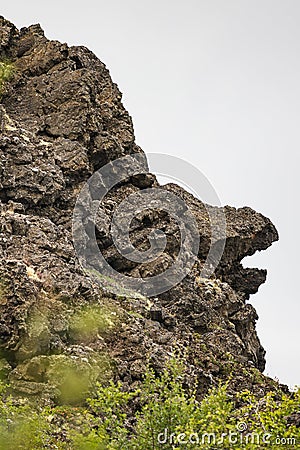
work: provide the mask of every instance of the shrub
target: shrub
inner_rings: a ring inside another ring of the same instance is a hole
[[[47,438],[47,433],[49,430],[49,424],[44,418],[40,416],[38,411],[31,408],[29,404],[25,401],[16,402],[11,396],[6,396],[6,388],[2,382],[0,385],[1,398],[0,403],[0,450],[13,450],[17,449],[30,450],[44,448]]]
[[[116,384],[112,382],[105,386],[97,384],[94,397],[86,399],[85,406],[34,407],[24,400],[17,400],[7,394],[7,387],[0,385],[0,449],[36,449],[49,448],[83,450],[163,450],[196,449],[255,449],[274,448],[279,449],[296,448],[300,441],[300,432],[294,425],[288,426],[287,417],[300,409],[300,391],[288,395],[281,392],[269,393],[259,399],[249,392],[242,392],[239,396],[239,401],[243,406],[236,410],[234,400],[229,396],[227,383],[212,388],[202,401],[198,401],[194,391],[187,391],[185,383],[185,368],[183,363],[175,358],[171,358],[168,365],[159,377],[149,368],[140,387],[132,392],[124,392],[121,382]]]

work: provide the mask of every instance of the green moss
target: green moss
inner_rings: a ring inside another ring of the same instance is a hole
[[[143,318],[142,314],[139,313],[134,311],[128,311],[128,314],[133,317],[140,319],[143,319],[144,317]]]
[[[14,67],[12,63],[8,61],[1,61],[0,64],[0,97],[3,93],[4,87],[6,82],[10,80],[12,76],[14,71]]]
[[[88,305],[78,310],[71,316],[69,326],[69,333],[71,340],[75,343],[90,342],[96,339],[104,333],[108,333],[115,328],[119,320],[117,312],[112,308],[96,305]]]

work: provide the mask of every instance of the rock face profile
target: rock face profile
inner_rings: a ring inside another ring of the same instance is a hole
[[[0,122],[1,193],[0,198],[0,329],[1,371],[5,372],[13,388],[24,395],[46,394],[55,399],[58,386],[55,375],[60,365],[69,360],[89,375],[91,384],[108,372],[129,387],[140,381],[148,363],[159,373],[172,352],[184,353],[189,372],[198,378],[202,396],[210,386],[228,378],[228,372],[235,373],[229,384],[234,392],[242,388],[262,393],[276,382],[262,375],[265,365],[265,354],[256,332],[257,313],[248,300],[266,280],[266,270],[242,267],[243,258],[265,249],[278,239],[277,231],[269,219],[247,207],[237,209],[227,206],[221,209],[226,219],[226,239],[223,255],[213,275],[208,278],[199,276],[211,244],[211,233],[207,206],[180,187],[172,184],[161,186],[151,172],[132,176],[115,186],[105,197],[100,206],[96,229],[97,244],[107,260],[118,272],[131,277],[150,277],[165,270],[176,259],[180,245],[180,234],[176,223],[163,211],[144,211],[132,222],[131,239],[136,248],[146,249],[149,232],[154,229],[162,229],[167,239],[166,251],[155,261],[144,262],[141,266],[119,254],[111,237],[110,222],[115,209],[124,199],[145,189],[160,188],[181,198],[195,217],[200,237],[200,244],[196,262],[188,275],[179,283],[155,297],[114,294],[106,286],[114,281],[98,274],[99,282],[79,264],[73,243],[72,230],[73,210],[80,191],[93,173],[110,162],[127,155],[144,154],[135,141],[132,120],[122,104],[122,96],[104,64],[86,47],[72,47],[47,39],[39,24],[18,30],[12,23],[0,17],[0,63],[11,67],[11,75],[1,87]]]

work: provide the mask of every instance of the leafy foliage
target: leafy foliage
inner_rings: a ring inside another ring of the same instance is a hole
[[[5,391],[5,386],[1,384],[1,392],[2,398],[0,402],[0,450],[13,450],[21,448],[25,450],[44,448],[49,430],[49,425],[45,419],[40,417],[38,410],[33,410],[30,405],[21,401],[16,403],[13,398],[9,396],[4,399]]]
[[[36,449],[49,448],[83,450],[155,450],[160,449],[171,450],[200,448],[205,449],[260,449],[273,447],[277,449],[296,448],[300,441],[299,429],[294,426],[288,426],[287,417],[300,408],[300,391],[288,395],[281,392],[269,393],[259,399],[249,392],[242,392],[238,399],[242,406],[237,410],[234,401],[229,395],[227,383],[213,388],[203,400],[199,401],[196,396],[196,391],[190,393],[185,386],[185,371],[184,364],[173,357],[166,368],[158,378],[150,367],[140,387],[132,392],[125,392],[121,383],[110,383],[104,386],[97,383],[94,396],[86,399],[84,406],[35,407],[23,399],[16,399],[9,395],[7,386],[1,385],[0,416],[0,449]]]

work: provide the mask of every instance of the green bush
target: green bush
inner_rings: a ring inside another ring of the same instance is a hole
[[[250,450],[267,448],[286,449],[299,448],[300,432],[295,426],[288,426],[287,417],[300,408],[300,391],[287,395],[281,392],[269,393],[259,399],[249,392],[242,392],[239,396],[240,408],[236,408],[234,399],[229,396],[227,383],[213,388],[201,402],[197,400],[195,392],[186,390],[184,363],[173,357],[159,378],[149,367],[139,388],[132,392],[124,392],[121,382],[116,384],[112,382],[105,386],[96,384],[94,396],[87,398],[84,406],[34,407],[25,400],[15,399],[7,394],[7,388],[2,383],[0,394],[0,449],[40,449],[47,448],[85,450],[136,450],[223,449],[246,449]]]
[[[0,450],[12,450],[19,449],[28,450],[44,448],[47,441],[47,435],[50,431],[49,426],[45,418],[40,416],[39,411],[32,409],[27,402],[21,400],[18,402],[10,396],[5,395],[6,388],[1,382],[0,387],[1,396],[0,407]]]
[[[234,401],[228,394],[227,383],[213,388],[201,402],[197,401],[195,392],[186,392],[184,378],[184,365],[176,359],[172,359],[160,377],[156,377],[153,370],[148,370],[140,389],[130,394],[122,392],[121,385],[111,385],[105,388],[99,387],[95,398],[87,400],[91,411],[102,422],[96,437],[104,448],[112,450],[150,450],[163,449],[168,450],[187,449],[240,449],[285,448],[295,448],[300,441],[300,433],[294,426],[288,427],[286,417],[299,409],[300,391],[291,396],[279,392],[269,393],[262,399],[257,399],[247,391],[240,395],[240,401],[243,401],[243,407],[236,410]],[[133,399],[138,399],[141,407],[135,414],[135,420],[130,431],[127,423],[128,415],[126,410]],[[94,431],[85,436],[93,442]],[[80,439],[85,439],[82,433]]]

